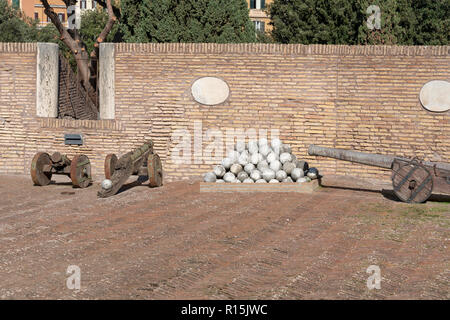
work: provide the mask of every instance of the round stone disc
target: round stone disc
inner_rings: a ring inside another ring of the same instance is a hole
[[[92,181],[91,176],[91,165],[89,160],[87,156],[83,155],[78,155],[73,158],[71,163],[70,172],[70,177],[74,186],[77,186],[81,188],[85,188],[90,185],[91,181]]]
[[[163,182],[163,175],[162,164],[160,158],[158,154],[149,154],[147,164],[148,172],[149,186],[152,187],[158,187],[162,186]]]
[[[430,111],[435,112],[445,112],[450,110],[450,82],[441,80],[434,80],[430,81],[423,86],[420,92],[420,101],[424,108]]]
[[[47,153],[39,152],[33,157],[31,164],[31,169],[30,171],[32,180],[35,185],[44,186],[49,184],[51,180],[52,174],[51,172],[44,172],[45,166],[51,167],[52,163],[50,156]]]

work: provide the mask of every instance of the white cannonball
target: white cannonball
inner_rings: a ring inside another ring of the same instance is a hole
[[[237,179],[236,178],[235,180],[231,182],[235,183],[241,183],[241,181]]]
[[[273,148],[280,147],[282,144],[281,140],[278,138],[273,138],[271,141],[271,147]]]
[[[282,144],[281,147],[281,152],[284,153],[292,153],[292,150],[290,145],[286,144]]]
[[[238,163],[243,166],[244,166],[249,163],[249,156],[245,153],[244,152],[239,156]]]
[[[287,183],[292,182],[293,182],[292,178],[291,177],[287,177],[287,178],[282,180],[282,182],[289,182]]]
[[[291,153],[291,162],[293,162],[297,161],[297,158],[295,154]]]
[[[240,155],[238,151],[233,150],[229,152],[228,153],[228,157],[233,163],[237,163]]]
[[[236,151],[240,152],[239,153],[243,152],[246,148],[246,145],[244,141],[237,141],[236,145],[235,149],[236,147]]]
[[[218,179],[217,178],[216,183],[223,183],[226,182],[222,179]]]
[[[229,170],[231,166],[233,163],[233,162],[230,158],[226,157],[228,158],[224,158],[221,163],[223,167],[227,170]]]
[[[262,171],[262,175],[263,179],[264,179],[269,182],[271,180],[275,178],[275,172],[273,170],[269,169],[265,169]]]
[[[298,178],[296,182],[299,183],[303,183],[307,182],[307,179],[305,177],[302,177]]]
[[[304,171],[299,168],[294,168],[291,173],[291,176],[294,181],[296,181],[300,178],[304,176]]]
[[[244,166],[244,171],[248,173],[246,174],[249,174],[249,176],[254,169],[255,169],[255,165],[253,163],[249,163]]]
[[[278,160],[274,160],[276,161],[271,162],[269,166],[269,168],[275,172],[279,171],[281,169],[282,165],[280,161]]]
[[[281,147],[279,146],[275,146],[277,147],[272,147],[273,152],[278,156],[279,156],[281,152]]]
[[[271,163],[276,160],[278,160],[279,156],[275,153],[273,151],[271,152],[267,155],[267,160],[270,164]]]
[[[256,169],[252,171],[250,175],[250,178],[255,181],[260,180],[262,177],[261,172],[258,170]]]
[[[207,182],[215,182],[216,180],[216,174],[213,172],[209,172],[204,175],[204,181]]]
[[[283,170],[289,175],[290,175],[293,169],[296,168],[295,164],[291,162],[285,162],[283,165]]]
[[[257,154],[259,151],[259,149],[257,145],[256,146],[254,145],[250,145],[248,149],[249,153],[253,155],[253,154]]]
[[[276,179],[272,179],[268,182],[271,183],[278,183],[280,182]]]
[[[250,149],[252,147],[258,147],[258,141],[254,140],[249,140],[247,146],[248,144],[248,149]]]
[[[263,179],[258,179],[260,180],[256,180],[255,183],[267,183],[267,181]]]
[[[233,164],[230,169],[230,172],[234,174],[235,175],[236,175],[243,170],[243,169],[242,165],[238,164]]]
[[[111,180],[107,179],[106,179],[102,181],[101,186],[104,190],[108,190],[112,188],[113,184]]]
[[[254,183],[253,179],[249,178],[248,178],[244,180],[243,183]]]
[[[287,174],[286,172],[282,170],[279,170],[277,171],[275,176],[278,181],[282,181],[287,178]]]
[[[268,168],[269,166],[267,161],[265,160],[260,161],[257,165],[257,169],[261,171],[264,169]]]
[[[259,161],[259,153],[253,153],[250,157],[250,162],[255,165],[257,165]]]
[[[265,145],[268,145],[268,140],[265,138],[261,138],[258,140],[258,144],[260,148]]]
[[[217,178],[222,178],[223,176],[226,172],[226,171],[225,167],[221,165],[218,165],[214,167],[213,171]]]
[[[242,171],[237,174],[237,179],[242,182],[243,181],[248,178],[249,178],[249,175],[244,171]]]
[[[286,152],[280,154],[280,162],[283,164],[287,162],[291,162],[292,158],[291,154]]]
[[[259,153],[263,155],[264,157],[268,157],[266,156],[272,151],[270,147],[267,145],[262,145],[264,146],[260,146],[259,151]]]
[[[226,182],[232,182],[236,179],[235,175],[231,172],[228,172],[224,175],[223,180]]]

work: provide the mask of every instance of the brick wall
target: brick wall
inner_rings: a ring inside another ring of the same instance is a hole
[[[116,44],[115,105],[115,120],[85,120],[35,119],[35,48],[31,45],[0,45],[0,117],[7,120],[0,124],[0,173],[27,173],[33,154],[39,150],[58,151],[72,155],[77,152],[88,154],[94,166],[94,174],[102,176],[104,157],[109,153],[123,154],[149,137],[155,140],[157,151],[162,158],[168,180],[199,176],[212,167],[197,155],[192,164],[184,165],[173,163],[171,155],[177,142],[172,139],[172,133],[178,129],[188,129],[194,145],[194,123],[201,123],[203,135],[208,129],[247,128],[280,129],[280,139],[291,144],[298,157],[308,159],[325,174],[347,174],[386,180],[390,176],[386,170],[327,159],[315,159],[306,155],[308,144],[357,149],[361,151],[423,157],[428,160],[450,161],[450,113],[431,113],[422,108],[418,99],[419,92],[424,83],[434,79],[450,80],[450,47],[328,46],[316,46],[259,44]],[[203,106],[192,100],[190,88],[193,81],[204,76],[218,76],[228,83],[231,93],[227,101],[217,106]],[[79,147],[67,147],[63,145],[63,133],[84,133],[86,145]],[[203,147],[212,143],[203,137]]]

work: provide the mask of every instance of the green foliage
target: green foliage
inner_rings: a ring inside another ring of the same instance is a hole
[[[28,42],[33,41],[36,37],[36,29],[35,25],[31,19],[26,18],[21,11],[13,8],[8,4],[6,0],[0,0],[0,42]]]
[[[92,52],[97,37],[98,37],[105,26],[108,20],[108,16],[107,11],[102,8],[98,8],[95,10],[89,10],[84,12],[81,17],[80,35],[83,42],[86,46],[88,52]],[[117,40],[119,25],[116,23],[111,31],[106,38],[106,42],[117,42]]]
[[[122,11],[120,29],[123,35],[123,39],[128,42],[210,42],[225,43],[256,42],[255,28],[249,18],[249,11],[245,0],[187,0],[183,1],[173,0],[121,0]]]
[[[387,44],[410,45],[445,45],[449,43],[450,31],[450,2],[446,0],[309,0],[274,0],[267,10],[272,19],[273,27],[272,35],[275,41],[283,43],[324,44]],[[381,10],[381,30],[369,30],[366,23],[370,15],[366,11],[370,5],[378,5]]]

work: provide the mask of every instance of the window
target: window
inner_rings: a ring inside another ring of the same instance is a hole
[[[250,9],[264,9],[265,7],[265,0],[250,0]]]
[[[34,14],[34,18],[37,22],[39,20],[39,16],[38,12],[35,12]]]
[[[13,0],[12,3],[12,7],[15,9],[20,9],[20,0]]]
[[[87,5],[86,0],[80,0],[80,9],[86,9]]]
[[[265,22],[261,21],[253,21],[255,28],[256,31],[265,32]]]
[[[62,21],[64,24],[65,20],[65,14],[63,13],[58,13],[58,17],[61,23]]]
[[[94,10],[97,6],[97,2],[98,1],[94,0],[92,2],[92,7]]]

